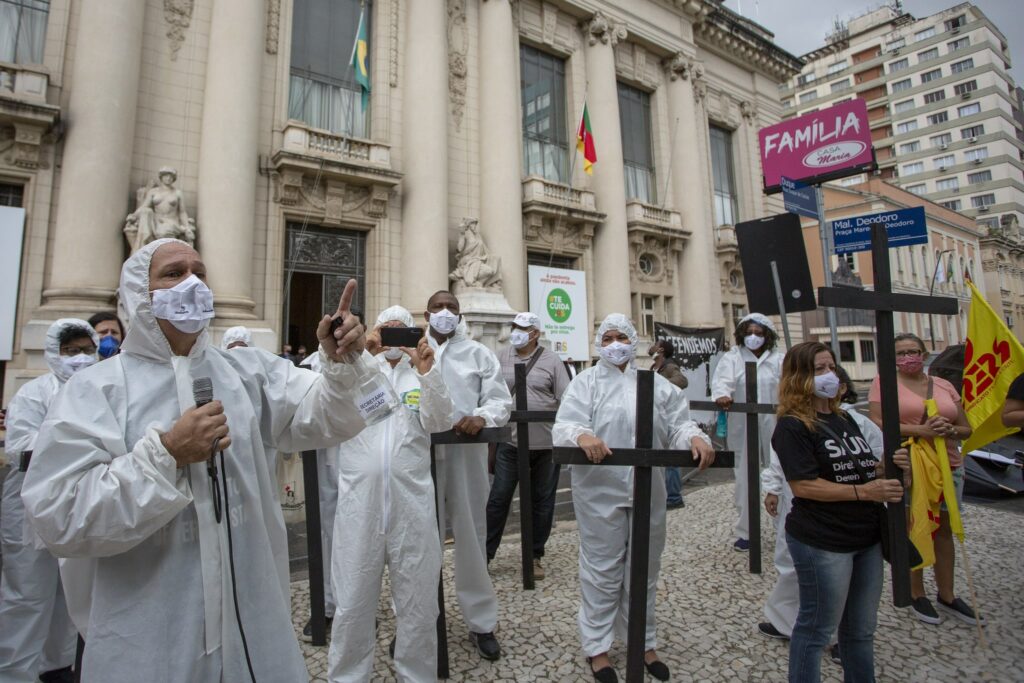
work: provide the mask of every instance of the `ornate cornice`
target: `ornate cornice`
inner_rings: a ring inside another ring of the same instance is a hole
[[[590,46],[594,46],[600,43],[605,45],[609,44],[613,47],[620,41],[627,37],[627,31],[624,24],[611,22],[599,9],[590,19],[582,22],[581,27]]]
[[[772,39],[773,35],[720,4],[694,23],[695,38],[706,48],[717,52],[734,61],[759,71],[781,82],[787,81],[798,73],[804,65],[802,60],[777,46]]]

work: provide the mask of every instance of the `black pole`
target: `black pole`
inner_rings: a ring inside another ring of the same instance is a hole
[[[762,569],[760,497],[760,442],[759,425],[760,415],[749,411],[746,415],[746,439],[747,461],[746,465],[749,557],[749,573],[760,574]],[[759,403],[757,375],[757,363],[747,362],[745,365],[746,403]]]
[[[85,642],[80,633],[77,638],[76,651],[73,676],[74,683],[80,683],[81,679],[82,663],[84,656]]]
[[[307,548],[312,642],[314,646],[326,646],[326,625],[323,556],[317,468],[317,454],[315,450],[303,451],[301,455],[305,493]]]
[[[517,425],[517,450],[520,510],[521,548],[522,578],[524,590],[534,590],[533,560],[533,535],[532,520],[533,514],[530,452],[529,447],[529,422],[519,421]],[[517,411],[527,411],[527,375],[524,363],[516,363],[514,368],[516,393],[515,399]]]
[[[442,552],[442,565],[438,580],[438,604],[439,610],[436,624],[437,642],[437,676],[440,680],[449,678],[449,661],[447,641],[446,613],[445,609],[443,575],[443,550]],[[443,521],[440,517],[439,499],[444,493],[437,487],[437,473],[435,449],[431,444],[430,453],[430,465],[431,475],[435,490],[435,515],[437,522],[440,543],[443,549],[444,538]]]
[[[903,481],[902,472],[895,464],[893,458],[894,451],[900,448],[901,439],[894,342],[894,313],[890,310],[878,310],[876,314],[876,344],[880,385],[880,396],[883,424],[885,476]],[[893,602],[896,607],[909,606],[911,602],[906,513],[903,500],[887,505],[891,552],[891,574],[893,589]],[[872,226],[872,254],[875,292],[886,294],[892,293],[887,231],[885,225],[877,223]]]
[[[643,683],[645,679],[644,657],[646,648],[647,586],[649,569],[652,468],[640,466],[634,468],[633,512],[629,547],[630,557],[627,653],[626,683]],[[642,369],[638,373],[636,393],[636,429],[635,448],[653,448],[654,372]]]

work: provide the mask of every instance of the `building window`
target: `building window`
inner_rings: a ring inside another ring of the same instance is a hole
[[[559,268],[572,270],[576,269],[577,259],[573,257],[544,252],[531,252],[527,252],[527,265],[534,265],[552,268]]]
[[[980,161],[986,159],[988,156],[988,151],[987,147],[983,147],[979,148],[971,149],[966,150],[964,156],[966,161]]]
[[[904,189],[909,192],[918,196],[922,195],[926,193],[926,184],[921,184],[906,186]]]
[[[897,124],[897,134],[902,134],[910,132],[915,130],[918,128],[917,119],[908,121]]]
[[[966,16],[962,14],[944,22],[945,31],[950,31],[957,28],[960,28],[966,25]]]
[[[950,65],[951,73],[961,73],[974,68],[973,58],[969,58],[961,61],[955,62]]]
[[[936,33],[935,27],[933,26],[918,32],[914,33],[914,38],[915,42],[919,42],[927,39],[934,36]]]
[[[0,0],[0,61],[22,64],[41,64],[43,60],[43,53],[50,0]]]
[[[828,66],[827,70],[827,74],[830,75],[837,73],[846,69],[849,63],[845,60],[843,60],[832,64]]]
[[[875,349],[873,340],[860,340],[861,362],[867,363],[870,362],[875,362]]]
[[[568,170],[568,140],[565,89],[565,64],[563,60],[526,45],[520,45],[521,70],[521,95],[523,142],[523,167],[525,175],[535,175],[560,183],[569,183]]]
[[[931,126],[940,124],[948,121],[948,113],[944,111],[927,116],[927,125]]]
[[[937,47],[918,53],[917,57],[919,63],[932,60],[938,58],[939,54],[938,48]]]
[[[924,163],[920,162],[921,161],[903,165],[901,169],[901,175],[907,176],[923,172],[924,170]]]
[[[24,189],[22,185],[0,183],[0,206],[15,207],[23,207],[23,197]]]
[[[651,144],[651,125],[650,94],[620,83],[618,83],[618,99],[623,150],[626,197],[651,204],[656,202],[654,162]]]
[[[884,45],[884,51],[889,52],[899,49],[904,47],[906,43],[905,38],[900,37],[893,40],[889,42]]]
[[[816,79],[816,75],[812,72],[813,73],[804,74],[800,75],[797,79],[797,86],[802,86],[814,82]]]
[[[840,358],[840,362],[845,363],[853,363],[856,361],[855,354],[855,345],[853,341],[839,341]]]
[[[913,142],[901,144],[899,148],[900,154],[907,154],[916,152],[920,151],[921,145],[919,141],[913,141]]]
[[[962,201],[958,199],[950,201],[942,202],[941,201],[941,205],[946,208],[953,211],[960,211],[962,207]]]
[[[731,132],[716,126],[710,126],[710,136],[712,167],[714,183],[715,209],[716,225],[734,225],[738,217],[737,197],[735,190]]]
[[[944,89],[942,90],[934,91],[930,93],[924,94],[924,103],[928,104],[944,100],[945,98],[945,93]]]
[[[830,85],[831,93],[839,93],[850,89],[851,85],[850,79],[847,78],[840,81],[835,82]]]
[[[969,173],[967,177],[967,181],[969,185],[978,184],[992,181],[992,174],[991,170],[978,171],[980,172]]]
[[[922,73],[920,77],[921,79],[921,83],[924,84],[942,77],[941,69],[935,69],[930,71]]]
[[[981,104],[976,102],[959,107],[957,111],[959,116],[961,118],[977,114],[981,112]]]
[[[799,95],[799,102],[802,104],[808,103],[817,99],[818,95],[817,90],[812,90]]]
[[[954,41],[947,43],[948,51],[952,52],[967,48],[970,44],[970,40],[968,36],[965,36]]]
[[[895,93],[912,88],[912,80],[908,78],[898,81],[891,83],[892,93]]]
[[[356,0],[294,0],[289,94],[289,118],[303,121],[311,126],[337,134],[365,138],[369,135],[369,109],[364,110],[362,104],[362,91],[350,62],[350,58],[360,15],[360,2]],[[367,3],[365,14],[366,26],[372,49],[371,3]]]
[[[914,109],[915,103],[913,99],[909,99],[904,101],[898,102],[893,105],[893,112],[897,114]]]
[[[962,139],[967,139],[976,138],[984,135],[985,131],[983,123],[976,125],[964,128],[960,131]]]
[[[979,208],[995,204],[995,195],[992,193],[982,195],[971,197],[971,203],[973,208]]]
[[[959,182],[958,177],[952,177],[950,178],[938,179],[936,182],[936,191],[938,192],[955,190],[959,189]]]
[[[961,95],[978,90],[977,80],[971,80],[966,82],[955,85],[954,90],[955,95]]]
[[[944,133],[929,138],[931,147],[935,147],[945,149],[952,141],[952,136],[948,133]]]
[[[641,334],[646,337],[654,335],[654,325],[656,314],[655,309],[657,298],[656,296],[641,295],[641,302],[642,306],[641,311],[642,330]]]
[[[955,164],[955,154],[948,154],[933,159],[933,164],[936,169],[940,169],[949,167]]]
[[[909,68],[909,58],[906,57],[899,60],[893,62],[889,64],[888,69],[889,73],[893,73]]]

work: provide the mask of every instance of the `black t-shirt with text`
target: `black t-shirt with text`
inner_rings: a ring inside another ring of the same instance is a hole
[[[1021,374],[1012,382],[1006,398],[1019,401],[1024,401],[1024,374]]]
[[[853,420],[836,414],[819,414],[817,418],[842,439],[838,444],[831,434],[819,427],[812,432],[796,417],[786,416],[779,419],[771,441],[788,481],[808,481],[820,478],[833,483],[847,485],[864,484],[850,459],[857,458],[869,481],[874,479],[876,462],[868,444]],[[842,501],[826,502],[801,498],[794,495],[793,507],[785,522],[785,530],[797,540],[812,547],[834,552],[852,552],[866,548],[880,541],[878,504],[861,501]]]

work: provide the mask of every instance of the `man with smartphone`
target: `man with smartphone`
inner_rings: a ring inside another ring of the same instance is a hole
[[[515,366],[525,363],[526,375],[527,410],[557,410],[562,394],[569,385],[570,377],[559,357],[539,344],[541,330],[538,316],[530,312],[523,312],[516,315],[511,324],[510,346],[498,353],[503,379],[515,399]],[[559,469],[552,461],[551,423],[538,423],[529,426],[529,436],[533,529],[534,579],[543,579],[545,574],[542,562],[545,546],[552,527]],[[518,481],[518,461],[517,438],[514,432],[512,443],[499,444],[496,453],[494,477],[487,505],[487,562],[493,559],[500,543]]]
[[[482,657],[489,660],[497,660],[502,652],[494,635],[497,619],[497,600],[487,569],[486,559],[485,516],[489,486],[487,468],[487,446],[482,444],[437,447],[436,452],[437,495],[440,530],[443,539],[448,511],[455,540],[455,580],[457,597],[473,643]],[[452,400],[455,431],[474,436],[483,428],[504,426],[510,417],[512,402],[496,356],[483,345],[468,338],[463,325],[459,301],[452,293],[442,290],[429,297],[424,315],[429,325],[429,340]]]

